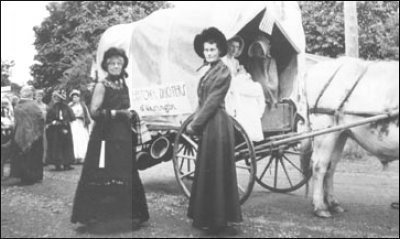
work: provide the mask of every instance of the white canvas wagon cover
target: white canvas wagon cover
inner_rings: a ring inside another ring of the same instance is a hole
[[[156,11],[142,20],[132,23],[113,26],[106,30],[99,43],[97,54],[97,69],[99,78],[105,77],[105,72],[99,67],[105,51],[111,47],[120,47],[126,51],[129,59],[127,83],[130,91],[131,107],[137,111],[143,119],[149,122],[172,124],[177,124],[194,111],[197,105],[197,95],[196,90],[200,74],[196,71],[203,63],[202,59],[197,56],[194,50],[193,43],[194,37],[204,29],[213,26],[221,30],[228,39],[239,33],[245,40],[245,53],[252,40],[262,31],[272,36],[273,49],[275,49],[279,73],[281,98],[290,97],[299,103],[299,94],[302,88],[300,82],[302,59],[305,47],[305,38],[302,26],[300,10],[296,2],[279,2],[210,2],[206,4],[196,4],[186,7],[178,7]],[[241,63],[245,62],[248,54],[243,54],[239,59]]]

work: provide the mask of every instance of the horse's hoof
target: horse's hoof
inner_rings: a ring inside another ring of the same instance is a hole
[[[317,217],[324,218],[331,218],[332,216],[332,215],[329,211],[321,209],[314,211],[314,213]]]
[[[331,206],[329,209],[330,212],[334,213],[338,213],[338,214],[346,212],[345,211],[345,209],[338,204]]]

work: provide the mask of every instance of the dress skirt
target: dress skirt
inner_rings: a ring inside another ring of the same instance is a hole
[[[238,222],[242,221],[238,190],[234,157],[234,130],[233,123],[225,110],[219,108],[215,114],[210,118],[203,129],[199,145],[194,178],[188,212],[188,217],[193,219],[193,226],[200,228],[219,228],[227,226],[228,222]]]
[[[88,223],[91,219],[101,220],[117,218],[138,219],[141,221],[148,221],[149,215],[143,186],[139,176],[134,158],[133,146],[131,141],[117,140],[105,141],[105,162],[104,167],[99,167],[100,152],[102,144],[94,131],[90,139],[82,173],[75,196],[72,216],[71,220],[74,224],[75,222]]]

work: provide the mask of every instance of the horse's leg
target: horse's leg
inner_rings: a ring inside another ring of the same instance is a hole
[[[333,133],[318,137],[315,140],[313,157],[314,161],[313,166],[313,198],[314,214],[319,217],[327,218],[332,216],[330,212],[328,211],[328,207],[325,203],[324,196],[324,186],[325,176],[327,172],[333,153],[335,149],[336,141],[338,140],[340,133]]]
[[[328,206],[328,209],[332,212],[338,213],[342,213],[345,211],[344,210],[340,205],[337,199],[335,198],[334,193],[334,175],[337,165],[341,158],[344,147],[348,136],[346,133],[342,133],[338,138],[335,143],[335,146],[331,155],[330,164],[328,168],[327,172],[325,176],[325,196],[324,194],[325,201]]]

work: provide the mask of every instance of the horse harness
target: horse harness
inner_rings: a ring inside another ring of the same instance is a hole
[[[343,66],[343,62],[335,71],[324,86],[318,96],[316,101],[314,105],[310,110],[310,113],[315,114],[325,114],[337,116],[340,113],[359,116],[371,116],[379,114],[381,114],[381,112],[360,112],[346,111],[342,111],[343,107],[350,97],[361,80],[364,76],[368,70],[369,66],[373,63],[370,63],[366,65],[361,73],[354,82],[352,86],[346,93],[340,103],[336,108],[337,109],[332,109],[320,107],[318,107],[318,104],[320,100],[324,94],[335,78],[339,71]]]

